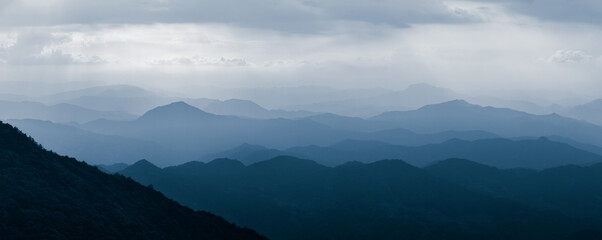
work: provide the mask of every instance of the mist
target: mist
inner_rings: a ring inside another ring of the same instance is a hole
[[[103,0],[0,0],[0,226],[0,239],[465,239],[602,239],[602,31],[602,3],[594,0],[319,0]]]

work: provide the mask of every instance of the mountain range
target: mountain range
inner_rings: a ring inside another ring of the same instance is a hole
[[[83,108],[75,105],[63,103],[49,106],[38,102],[20,102],[0,101],[0,119],[33,119],[51,121],[61,123],[68,123],[72,122],[83,123],[99,119],[122,120],[131,120],[137,117],[129,113],[114,111],[100,111]]]
[[[565,111],[567,115],[574,117],[578,119],[582,119],[602,126],[602,99],[597,99],[590,102],[570,108],[570,109]]]
[[[207,152],[217,149],[225,149],[246,142],[253,142],[278,148],[303,144],[317,143],[321,144],[335,141],[342,136],[349,136],[346,132],[335,130],[309,120],[272,119],[260,120],[210,114],[183,102],[175,102],[149,111],[134,121],[117,121],[101,120],[88,123],[77,127],[96,133],[120,136],[151,141],[155,142],[174,150],[195,150],[200,153]]]
[[[31,97],[12,94],[0,94],[0,100],[16,103],[27,102],[50,106],[64,104],[81,107],[90,111],[129,114],[128,118],[141,115],[154,107],[180,101],[184,101],[205,111],[219,115],[227,115],[251,118],[297,118],[309,116],[319,113],[333,113],[346,116],[367,117],[373,116],[383,112],[416,109],[426,105],[439,103],[456,99],[465,99],[481,105],[515,109],[534,114],[547,114],[556,113],[569,117],[585,120],[598,125],[602,124],[600,113],[600,99],[574,106],[563,106],[555,104],[544,106],[527,101],[510,100],[487,96],[475,96],[457,93],[449,89],[442,88],[423,83],[409,85],[405,90],[396,91],[380,89],[345,89],[341,90],[318,87],[277,88],[273,89],[235,89],[220,91],[216,94],[205,93],[206,96],[211,96],[216,98],[196,98],[172,97],[165,93],[158,91],[151,91],[134,86],[122,85],[99,86],[64,92],[38,97]],[[36,106],[19,105],[14,107],[6,107],[2,109],[14,111],[17,106],[20,111],[32,112]],[[82,122],[82,120],[69,119],[71,112],[62,117],[61,122]],[[31,117],[35,119],[48,120],[54,119]],[[285,104],[290,100],[299,104]],[[117,119],[110,115],[102,118]],[[304,98],[309,94],[313,95],[311,99]],[[269,107],[269,110],[256,103]],[[21,117],[6,117],[6,119]]]
[[[221,115],[226,115],[250,118],[263,119],[286,118],[291,119],[311,116],[317,113],[302,110],[298,111],[274,110],[269,110],[249,100],[233,99],[229,99],[224,101],[216,100],[211,101],[210,103],[204,106],[195,105],[193,100],[190,104],[210,113]],[[188,103],[189,101],[184,100]]]
[[[420,169],[398,160],[388,160],[369,163],[350,162],[336,167],[326,167],[313,161],[289,157],[278,157],[246,166],[236,160],[218,159],[208,163],[196,162],[161,169],[146,161],[141,161],[119,172],[144,184],[152,184],[156,189],[190,207],[214,212],[240,225],[252,228],[272,239],[404,239],[563,239],[584,231],[590,235],[600,236],[601,220],[589,221],[585,209],[569,216],[564,214],[563,203],[554,208],[529,204],[508,198],[501,198],[476,188],[467,187],[449,180],[445,180],[443,175],[434,173],[433,168]],[[561,196],[569,196],[572,192],[568,187],[552,193]],[[541,202],[556,201],[550,196]],[[591,198],[588,203],[594,205],[596,200]],[[565,174],[572,174],[569,167]],[[590,196],[597,196],[598,190]],[[587,188],[589,184],[578,187]],[[576,184],[587,184],[580,181]]]
[[[491,196],[513,200],[525,205],[548,211],[560,212],[565,215],[578,219],[585,219],[591,223],[601,224],[602,218],[602,211],[600,207],[602,203],[602,164],[598,163],[590,166],[580,166],[570,165],[545,169],[541,171],[518,169],[503,170],[463,159],[449,159],[426,167],[426,171],[433,175],[475,191],[486,193]]]
[[[85,161],[90,164],[96,164],[131,163],[141,159],[150,157],[158,163],[168,165],[172,164],[173,159],[184,159],[188,156],[185,152],[172,150],[152,141],[142,140],[113,135],[100,134],[80,129],[74,126],[62,124],[58,124],[46,121],[26,119],[24,120],[8,120],[7,122],[17,127],[32,136],[46,148],[62,155],[67,155]]]
[[[599,99],[579,106],[542,106],[529,102],[470,96],[425,84],[417,84],[399,92],[382,89],[363,90],[310,87],[252,90],[239,89],[243,94],[201,98],[176,97],[127,85],[96,87],[38,97],[28,97],[11,94],[0,95],[0,117],[36,139],[40,145],[10,125],[0,123],[0,207],[0,237],[44,239],[78,238],[141,239],[263,239],[256,232],[227,222],[254,229],[273,239],[602,239],[602,194],[602,128],[598,111],[602,110]],[[493,102],[495,106],[515,106],[526,111],[473,104],[461,99],[468,99],[474,103]],[[313,90],[315,98],[306,98]]]
[[[471,159],[482,164],[503,168],[518,168],[541,169],[573,164],[578,165],[585,165],[602,162],[602,156],[576,148],[564,143],[551,141],[543,137],[535,140],[512,140],[496,138],[490,139],[482,139],[471,141],[456,139],[452,139],[442,143],[419,146],[403,146],[374,141],[346,140],[324,147],[313,145],[301,147],[295,147],[284,150],[271,149],[256,145],[245,144],[226,151],[205,156],[202,160],[209,161],[218,158],[227,158],[236,159],[247,165],[278,156],[292,156],[311,159],[325,166],[335,166],[352,161],[368,163],[384,159],[402,159],[406,162],[415,166],[423,167],[444,159],[453,158],[462,158]]]
[[[543,136],[554,135],[566,137],[581,142],[602,146],[602,127],[594,124],[560,116],[556,114],[542,115],[535,115],[510,109],[502,108],[484,107],[472,104],[462,100],[456,100],[439,104],[428,105],[414,111],[397,111],[384,113],[368,119],[386,124],[396,123],[405,128],[417,132],[428,133],[452,130],[484,130],[505,137],[534,136]]]
[[[201,158],[209,154],[227,150],[245,143],[264,146],[271,149],[285,150],[293,147],[314,145],[319,146],[328,146],[347,139],[379,141],[395,145],[416,146],[439,143],[456,138],[469,141],[491,138],[512,138],[549,136],[578,148],[591,145],[587,150],[596,151],[596,146],[602,145],[602,127],[582,121],[566,118],[556,115],[534,115],[513,110],[483,107],[458,100],[439,104],[426,106],[417,110],[401,112],[389,112],[367,119],[346,117],[332,114],[323,114],[297,119],[255,119],[211,114],[182,102],[177,102],[155,108],[147,112],[137,119],[129,121],[98,120],[82,124],[70,124],[69,131],[65,132],[66,127],[46,122],[10,120],[29,134],[39,139],[42,144],[62,154],[73,155],[85,160],[93,160],[93,164],[107,164],[119,162],[129,163],[144,158],[165,166],[173,165]],[[77,132],[80,139],[67,137],[67,132]],[[95,144],[109,141],[110,137],[120,144]],[[110,158],[112,151],[125,153]],[[501,167],[511,167],[508,165],[494,165]],[[428,159],[432,161],[441,159]],[[339,160],[332,162],[338,164]],[[524,167],[529,165],[518,165]]]

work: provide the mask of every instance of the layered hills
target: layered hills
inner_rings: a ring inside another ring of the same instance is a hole
[[[579,165],[584,165],[602,162],[602,156],[577,148],[565,143],[557,142],[542,137],[538,139],[520,140],[514,140],[495,138],[470,141],[457,139],[452,139],[442,143],[419,146],[407,146],[395,145],[377,141],[346,140],[327,146],[318,146],[314,145],[295,147],[284,150],[277,150],[255,145],[243,144],[230,150],[208,155],[203,160],[207,161],[217,158],[230,158],[239,160],[246,164],[250,164],[281,155],[295,156],[314,160],[321,164],[328,166],[336,166],[349,161],[354,161],[367,163],[385,159],[401,159],[415,166],[423,167],[444,159],[453,158],[460,158],[473,159],[477,162],[484,164],[501,168],[518,168],[541,169],[572,164]]]
[[[400,160],[386,160],[369,163],[350,162],[336,167],[327,167],[310,160],[282,156],[246,166],[235,160],[218,159],[208,163],[196,162],[160,169],[143,160],[120,172],[144,184],[151,184],[158,190],[190,207],[215,212],[238,224],[255,229],[273,239],[364,239],[369,238],[392,239],[562,239],[580,231],[601,229],[601,219],[589,221],[596,213],[588,214],[585,208],[570,215],[563,212],[574,210],[565,206],[573,197],[561,198],[562,203],[556,203],[556,207],[547,207],[558,199],[549,194],[543,199],[537,199],[533,205],[511,195],[495,194],[445,178],[445,174],[437,174],[432,168],[422,169],[414,167]],[[568,196],[573,192],[567,187],[553,192],[558,196]],[[510,184],[522,180],[521,176],[515,177],[509,172]],[[561,171],[568,176],[572,174],[569,168]],[[597,204],[596,199],[586,198],[593,205]],[[585,183],[580,181],[570,186],[578,186]],[[485,171],[481,176],[488,176],[489,171]],[[595,192],[587,196],[597,196]],[[533,184],[538,185],[535,178]]]

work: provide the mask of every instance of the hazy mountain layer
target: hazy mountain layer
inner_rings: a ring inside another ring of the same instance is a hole
[[[136,116],[124,112],[110,111],[102,111],[92,110],[69,104],[46,105],[36,102],[18,102],[0,101],[0,119],[35,119],[66,123],[73,122],[83,123],[103,118],[103,119],[118,120],[131,120],[136,118]]]
[[[384,124],[396,124],[410,130],[423,133],[431,133],[452,130],[462,131],[471,130],[478,130],[487,131],[505,137],[534,136],[543,136],[554,135],[566,137],[581,142],[602,146],[602,126],[595,125],[590,123],[560,116],[556,114],[544,115],[535,115],[504,108],[483,107],[471,104],[461,100],[457,100],[438,104],[428,105],[414,111],[400,111],[384,113],[369,119]]]
[[[115,135],[146,140],[158,143],[170,149],[181,151],[188,151],[193,150],[198,153],[197,158],[217,149],[226,149],[247,142],[280,148],[313,143],[322,144],[333,143],[340,139],[349,137],[350,133],[332,129],[326,126],[307,120],[270,119],[264,120],[240,118],[210,114],[183,102],[177,102],[164,106],[158,107],[146,113],[135,121],[96,121],[80,126],[87,130],[102,134]]]
[[[602,126],[602,99],[596,99],[596,100],[589,102],[585,104],[573,107],[566,111],[568,115],[576,118],[585,120]]]
[[[19,128],[26,133],[32,136],[46,148],[62,155],[67,155],[85,161],[90,164],[134,163],[135,161],[146,158],[150,158],[157,163],[172,166],[174,159],[184,159],[187,153],[174,151],[156,143],[146,140],[141,140],[120,136],[99,134],[83,130],[73,126],[57,124],[45,121],[35,120],[9,120],[8,122]]]
[[[556,104],[541,105],[525,100],[510,100],[492,96],[459,94],[451,90],[429,85],[425,83],[411,85],[405,90],[397,91],[378,89],[348,89],[344,90],[319,87],[276,88],[260,89],[234,89],[219,91],[221,95],[210,92],[201,95],[206,98],[172,97],[167,94],[143,89],[138,87],[126,85],[118,85],[100,86],[65,92],[39,97],[30,97],[13,94],[0,94],[0,100],[21,102],[25,101],[34,102],[39,102],[50,105],[66,104],[102,112],[106,111],[139,115],[157,106],[179,101],[184,101],[205,111],[220,115],[227,115],[251,118],[298,118],[313,115],[317,112],[328,113],[334,113],[347,116],[370,117],[384,112],[416,109],[428,104],[435,104],[456,99],[465,99],[480,105],[514,109],[534,114],[549,114],[556,113],[566,116],[587,121],[595,124],[602,125],[600,99],[576,106],[563,106]],[[5,108],[11,111],[33,111],[36,107],[26,106]],[[261,105],[269,106],[269,110],[250,100],[258,101]],[[55,120],[45,118],[29,117],[44,120]],[[211,97],[228,100],[211,99],[205,97]],[[10,116],[5,118],[22,118]],[[63,122],[76,121],[71,119]]]
[[[428,106],[420,110],[384,114],[374,119],[351,118],[330,114],[324,114],[297,120],[285,119],[252,119],[211,114],[182,102],[178,102],[155,108],[134,121],[121,121],[99,120],[72,127],[67,127],[46,122],[27,120],[11,121],[36,138],[45,146],[60,153],[77,157],[95,164],[109,164],[119,162],[131,163],[140,159],[148,159],[163,166],[167,166],[198,159],[212,160],[215,156],[202,157],[208,154],[228,150],[245,143],[263,146],[273,149],[287,149],[292,147],[313,145],[328,146],[346,139],[373,140],[399,145],[416,146],[440,143],[454,138],[469,140],[496,138],[500,136],[486,131],[494,131],[500,135],[537,136],[557,135],[556,137],[573,146],[597,152],[595,145],[602,137],[594,133],[601,131],[602,127],[558,116],[539,116],[505,109],[485,108],[457,101],[436,105]],[[457,154],[434,155],[437,159],[427,154],[415,157],[416,161],[411,158],[404,158],[414,164],[424,164],[449,157],[471,157],[467,155]],[[457,108],[468,108],[464,115],[443,116],[446,112]],[[497,163],[485,162],[500,167],[548,167],[553,165],[501,165]],[[415,128],[423,131],[427,129],[443,131],[419,134],[399,127]],[[337,165],[346,158],[336,157],[323,162],[328,165]],[[356,160],[369,159],[379,160],[373,156],[364,156],[360,154],[351,159]],[[399,114],[412,116],[409,120],[386,116]],[[585,140],[578,142],[567,138],[567,136]],[[318,160],[325,159],[321,156],[309,155]],[[439,123],[440,119],[449,119],[449,122]],[[260,157],[275,157],[276,153]],[[380,155],[384,157],[398,157],[400,156]],[[523,132],[518,131],[523,128],[528,129]],[[555,126],[560,123],[563,127]]]

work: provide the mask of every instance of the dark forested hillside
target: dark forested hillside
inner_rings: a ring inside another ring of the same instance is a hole
[[[0,122],[0,239],[263,239],[253,231],[239,228],[219,217],[206,212],[196,212],[169,199],[151,188],[142,186],[130,179],[121,176],[104,174],[96,168],[71,158],[59,156],[44,149],[31,139],[12,126]]]
[[[486,193],[492,196],[510,199],[544,210],[561,212],[566,215],[581,219],[588,219],[599,224],[602,222],[602,164],[596,164],[589,166],[582,166],[570,165],[537,171],[518,169],[503,170],[479,164],[468,160],[458,159],[449,159],[437,163],[425,168],[429,173],[471,189]]]
[[[336,167],[327,167],[310,160],[305,160],[292,157],[279,157],[245,166],[235,160],[219,159],[206,164],[199,162],[191,162],[183,165],[161,169],[151,166],[145,160],[120,172],[146,185],[151,184],[158,190],[190,207],[214,212],[238,224],[250,227],[273,239],[560,239],[570,234],[590,227],[578,218],[572,218],[553,211],[542,211],[533,206],[524,205],[517,201],[501,198],[456,184],[398,160],[388,160],[369,163],[350,162]]]

